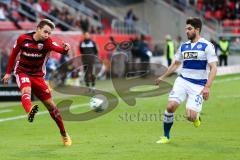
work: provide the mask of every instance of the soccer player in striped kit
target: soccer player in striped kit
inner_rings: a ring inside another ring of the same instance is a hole
[[[67,43],[63,43],[62,46],[59,45],[50,38],[50,35],[55,26],[53,22],[47,19],[42,19],[38,24],[35,32],[20,35],[15,44],[10,55],[7,70],[5,75],[3,78],[3,83],[7,84],[11,76],[11,72],[14,66],[14,74],[16,78],[17,84],[21,91],[22,97],[21,96],[22,105],[28,115],[28,121],[33,122],[35,114],[38,112],[38,105],[32,105],[31,100],[31,91],[41,100],[48,110],[51,116],[56,123],[59,129],[65,146],[71,146],[72,142],[70,137],[65,130],[62,118],[58,109],[52,99],[50,91],[47,85],[44,80],[44,76],[46,71],[45,66],[51,51],[55,51],[62,54],[67,54],[71,46]],[[18,59],[16,63],[15,62],[16,59]]]
[[[178,107],[182,102],[186,100],[186,107],[187,119],[192,122],[195,127],[199,127],[201,123],[201,120],[199,115],[202,109],[203,100],[208,100],[209,96],[210,88],[215,77],[217,72],[217,64],[218,58],[217,58],[213,44],[208,41],[200,36],[202,25],[202,21],[198,18],[189,18],[186,22],[185,30],[189,40],[181,45],[175,55],[175,60],[172,64],[168,69],[167,72],[156,80],[157,85],[162,81],[169,75],[175,71],[182,63],[182,68],[178,77],[175,81],[172,90],[169,95],[168,105],[165,111],[163,129],[164,127],[164,135],[156,143],[166,144],[170,142],[170,131],[173,124],[174,118],[174,113]],[[210,71],[208,75],[208,67]]]

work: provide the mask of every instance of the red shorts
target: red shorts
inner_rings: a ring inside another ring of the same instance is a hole
[[[23,73],[18,73],[20,74],[15,74],[17,84],[21,91],[23,87],[31,87],[32,90],[35,96],[42,101],[44,101],[50,98],[51,98],[51,93],[49,89],[47,83],[46,85],[45,81],[43,77],[33,77]]]

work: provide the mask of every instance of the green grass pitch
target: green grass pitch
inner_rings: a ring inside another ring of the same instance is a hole
[[[7,121],[6,118],[10,118],[22,115],[24,115],[24,111],[20,103],[11,104],[7,103],[1,103],[0,108],[0,134],[1,138],[0,145],[0,160],[95,160],[192,160],[235,160],[240,159],[240,129],[239,125],[240,121],[240,75],[227,76],[217,77],[212,89],[209,101],[204,103],[202,115],[202,124],[199,128],[195,128],[191,123],[184,120],[185,108],[184,104],[180,106],[176,113],[180,118],[174,124],[171,132],[172,140],[170,144],[163,145],[154,143],[162,133],[162,120],[146,117],[154,114],[163,113],[167,102],[167,94],[157,97],[137,99],[137,103],[135,107],[130,107],[121,100],[116,109],[105,115],[89,121],[81,122],[65,122],[66,127],[73,140],[73,145],[70,147],[63,147],[59,132],[54,122],[48,114],[37,115],[35,121],[31,124],[27,122],[26,118],[21,118],[14,120]],[[74,105],[88,103],[89,98],[73,97]],[[80,113],[90,107],[87,105],[72,110],[73,113]],[[109,85],[110,81],[105,82],[99,82],[97,87],[104,88]],[[41,112],[46,109],[40,104]]]

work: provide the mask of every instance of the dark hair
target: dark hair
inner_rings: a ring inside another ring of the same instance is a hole
[[[38,23],[37,28],[42,28],[46,25],[48,25],[51,29],[55,29],[55,25],[51,20],[47,19],[44,19],[42,20]]]
[[[186,20],[186,24],[188,24],[192,26],[196,29],[197,28],[199,28],[199,32],[201,32],[202,26],[202,22],[200,18],[196,17],[191,17]]]

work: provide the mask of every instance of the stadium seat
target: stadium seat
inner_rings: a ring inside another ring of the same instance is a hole
[[[16,30],[17,29],[15,25],[10,21],[0,21],[0,30],[3,31]]]
[[[214,17],[218,20],[222,20],[223,18],[223,11],[222,10],[218,10],[214,13]]]
[[[235,8],[235,3],[231,1],[229,1],[227,5],[227,7],[228,7],[232,10],[236,9]]]
[[[199,11],[203,10],[203,4],[202,3],[198,3],[196,7],[198,11],[199,9]]]
[[[233,26],[233,24],[232,20],[228,19],[227,19],[223,21],[223,25],[224,27],[228,27]]]
[[[204,16],[206,20],[207,19],[208,20],[212,18],[213,14],[212,15],[212,11],[206,11]]]
[[[0,21],[0,31],[5,31],[18,30],[18,28],[12,23],[14,22],[8,21]],[[21,22],[19,22],[19,24],[22,28],[24,30],[31,30],[35,29],[36,25],[36,24],[31,22],[25,21]]]
[[[103,24],[104,28],[104,33],[108,34],[112,32],[111,29],[111,24],[109,20],[110,19],[102,19],[101,22]]]
[[[240,28],[233,28],[232,31],[233,34],[240,34]]]
[[[19,24],[22,28],[23,29],[27,30],[31,30],[35,29],[36,25],[37,24],[27,21],[23,21],[25,22],[19,22]]]
[[[240,25],[240,19],[236,19],[236,21],[235,19],[233,23],[235,24],[233,25],[239,27]]]
[[[17,11],[16,10],[12,12],[12,16],[16,19],[20,20],[21,18],[21,17]]]

